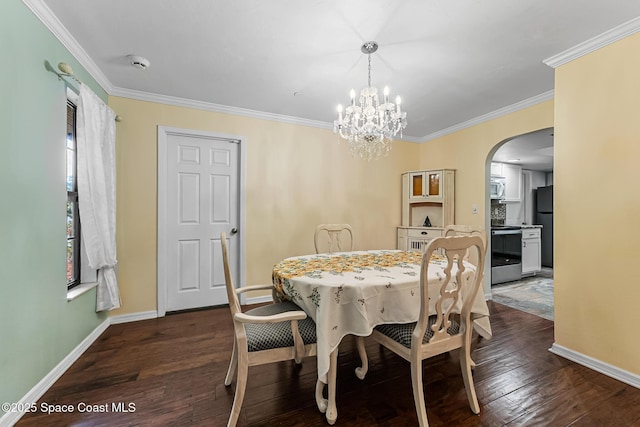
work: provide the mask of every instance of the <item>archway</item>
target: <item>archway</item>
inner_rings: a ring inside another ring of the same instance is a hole
[[[486,161],[486,171],[485,230],[491,230],[485,267],[485,293],[498,302],[514,302],[512,306],[553,320],[553,278],[552,263],[553,240],[552,201],[549,208],[538,207],[536,201],[552,191],[553,179],[553,128],[545,128],[509,138],[498,143],[489,151]],[[491,197],[492,181],[494,189],[505,182],[506,195]],[[539,239],[530,240],[543,230],[545,234]],[[542,267],[540,257],[543,253],[545,261]],[[543,223],[543,228],[534,227]],[[542,201],[540,206],[546,206]]]

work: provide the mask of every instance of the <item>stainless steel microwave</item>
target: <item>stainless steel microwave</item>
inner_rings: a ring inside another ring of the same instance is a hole
[[[490,182],[490,193],[491,199],[495,199],[500,200],[504,199],[506,183],[504,177],[500,177],[492,176]]]

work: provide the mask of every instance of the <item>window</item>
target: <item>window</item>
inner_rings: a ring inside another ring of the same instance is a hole
[[[80,284],[81,280],[81,240],[78,201],[77,174],[77,156],[76,133],[76,107],[71,101],[67,101],[67,127],[66,150],[66,179],[67,197],[66,218],[67,240],[67,288],[70,289]]]
[[[67,299],[70,301],[97,285],[97,270],[90,267],[86,251],[82,243],[82,239],[79,208],[77,168],[77,153],[76,124],[78,95],[67,87],[66,126],[66,178],[67,200],[66,212],[67,246]]]

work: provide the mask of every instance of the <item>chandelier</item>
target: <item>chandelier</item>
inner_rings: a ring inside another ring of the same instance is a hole
[[[368,160],[377,159],[388,154],[391,149],[392,138],[399,132],[402,138],[402,131],[406,126],[406,112],[401,111],[401,97],[396,97],[395,103],[389,102],[389,88],[385,86],[383,93],[383,103],[379,102],[377,88],[371,86],[371,54],[378,50],[378,42],[370,41],[363,44],[361,48],[361,52],[368,55],[368,86],[362,89],[357,104],[355,89],[350,91],[351,102],[344,110],[342,105],[337,105],[338,119],[334,121],[334,133],[338,133],[340,137],[347,140],[352,156],[358,156]]]

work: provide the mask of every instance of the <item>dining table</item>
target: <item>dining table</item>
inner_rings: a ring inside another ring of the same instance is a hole
[[[377,325],[388,323],[407,323],[417,321],[420,311],[420,270],[423,253],[418,251],[382,250],[369,250],[306,255],[287,258],[274,265],[272,279],[278,299],[293,301],[316,322],[318,386],[316,390],[316,398],[319,409],[324,412],[330,425],[337,420],[336,395],[336,370],[338,347],[343,338],[348,335],[363,337],[369,336]],[[472,308],[473,329],[481,336],[488,339],[492,336],[487,303],[482,292],[477,292]],[[428,283],[430,292],[439,292],[439,284],[444,278],[445,258],[435,252],[430,259]],[[462,296],[453,311],[458,313],[464,300],[464,286]],[[366,365],[363,370],[355,371],[362,380],[366,372]],[[328,386],[327,400],[322,395],[324,385]],[[430,302],[430,312],[435,313],[434,302]],[[474,271],[474,266],[470,264],[464,267]]]

